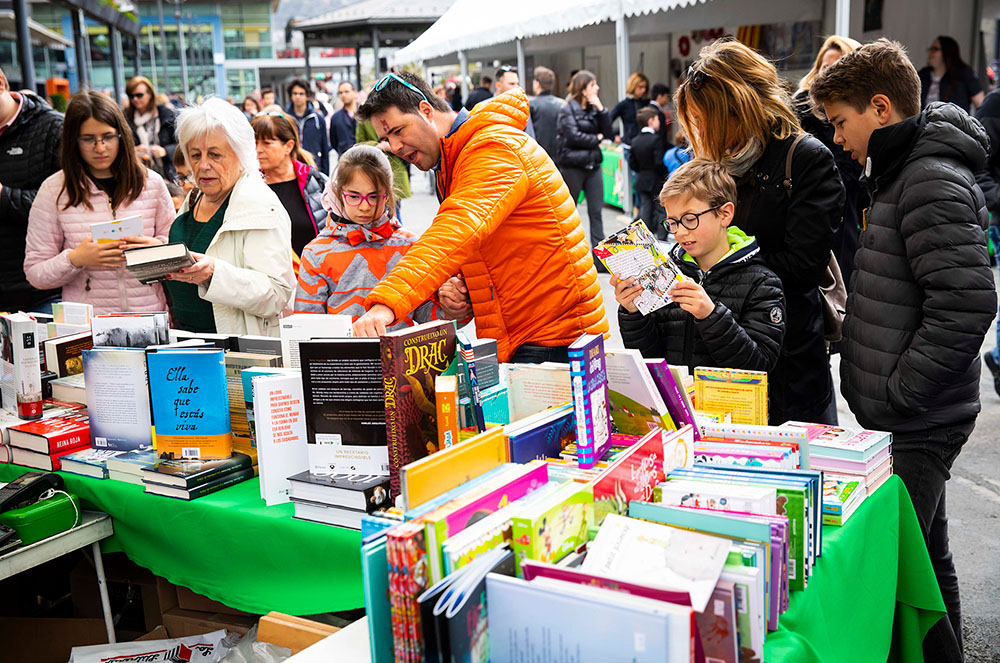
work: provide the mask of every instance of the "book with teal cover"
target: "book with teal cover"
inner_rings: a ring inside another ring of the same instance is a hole
[[[597,464],[611,445],[609,400],[603,336],[599,334],[584,334],[568,347],[574,413],[577,427],[577,456],[580,467],[586,469]]]
[[[158,454],[173,453],[175,458],[225,458],[232,454],[232,444],[224,352],[217,349],[205,350],[162,350],[149,353],[147,359],[153,415],[154,443]]]
[[[364,594],[364,605],[368,623],[370,654],[372,663],[388,662],[394,660],[394,645],[389,594],[388,566],[386,530],[378,538],[363,545],[361,552],[361,563]]]

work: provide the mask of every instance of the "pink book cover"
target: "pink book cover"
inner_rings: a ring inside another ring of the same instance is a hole
[[[875,470],[891,456],[891,445],[881,450],[866,461],[856,461],[839,458],[826,457],[810,454],[810,468],[819,469],[826,471],[860,474],[870,474]]]
[[[438,539],[439,543],[444,541],[450,533],[460,531],[466,527],[471,516],[479,512],[492,513],[499,509],[537,489],[548,482],[548,465],[542,462],[516,479],[509,483],[485,494],[453,512],[444,519],[446,529],[443,537]]]

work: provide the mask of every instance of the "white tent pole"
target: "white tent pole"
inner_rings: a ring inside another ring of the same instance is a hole
[[[460,87],[462,98],[463,100],[467,99],[469,93],[468,80],[469,73],[468,72],[468,62],[464,51],[458,51],[459,64],[460,68]]]
[[[836,0],[835,23],[835,34],[845,37],[850,37],[850,8],[851,0]]]
[[[525,55],[523,45],[521,38],[517,38],[515,42],[518,73],[521,88],[527,91],[529,90],[528,83],[528,78],[526,70]]]
[[[615,23],[617,74],[617,100],[625,99],[627,79],[629,75],[630,59],[628,26],[621,0],[619,0],[619,11]],[[632,196],[631,177],[628,167],[627,160],[623,160],[624,194],[621,199],[623,210],[627,216],[632,214]]]

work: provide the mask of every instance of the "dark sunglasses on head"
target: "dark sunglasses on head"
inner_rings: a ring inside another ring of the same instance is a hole
[[[700,90],[706,82],[711,76],[699,69],[696,69],[693,64],[688,68],[685,80],[685,84],[690,86],[694,90]]]

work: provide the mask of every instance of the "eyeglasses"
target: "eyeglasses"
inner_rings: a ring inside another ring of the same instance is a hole
[[[387,194],[373,193],[366,195],[362,195],[354,193],[343,193],[342,195],[345,202],[348,206],[355,207],[359,207],[363,201],[367,202],[369,206],[374,207],[381,201],[383,201],[387,198]]]
[[[111,145],[117,142],[121,138],[120,134],[107,134],[100,137],[90,136],[84,136],[77,139],[79,145],[84,148],[92,150],[96,148],[99,142],[103,145]]]
[[[695,230],[699,225],[701,216],[708,213],[718,210],[721,206],[715,206],[699,213],[690,213],[684,214],[678,219],[667,217],[663,224],[670,233],[676,233],[677,229],[681,226],[689,230]]]
[[[374,91],[381,91],[387,85],[390,80],[394,80],[421,96],[424,101],[430,104],[429,100],[422,91],[412,84],[392,73],[388,73],[379,80],[374,87]]]
[[[194,184],[194,179],[189,176],[182,176],[178,175],[173,178],[174,184],[181,187],[185,186],[187,184]]]
[[[132,93],[127,96],[132,99],[137,99],[142,98],[146,96],[146,92],[135,92],[137,93]]]
[[[711,76],[701,70],[695,68],[693,64],[688,68],[685,80],[685,84],[690,86],[693,90],[697,91],[701,89],[707,79],[711,78]]]

